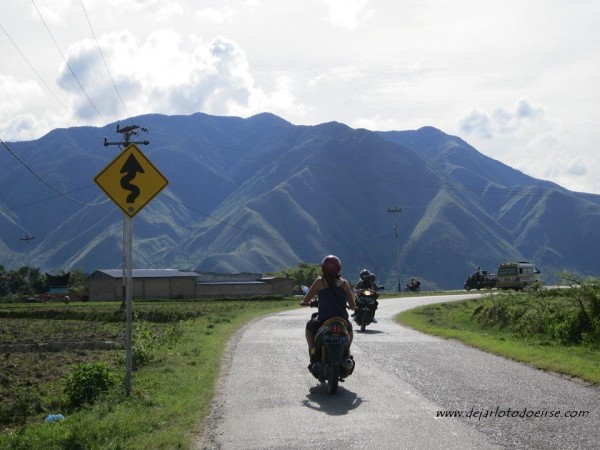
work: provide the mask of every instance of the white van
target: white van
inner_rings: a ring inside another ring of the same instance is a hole
[[[526,261],[522,261],[518,262],[514,262],[502,263],[499,267],[497,273],[497,281],[496,285],[498,289],[509,289],[522,290],[527,287],[541,283],[540,282],[540,270],[532,264]]]

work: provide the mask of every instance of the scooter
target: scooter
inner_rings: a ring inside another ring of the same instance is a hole
[[[352,374],[355,366],[353,358],[349,355],[350,339],[345,319],[338,317],[334,317],[324,322],[317,332],[315,340],[315,361],[310,368],[312,375],[322,383],[328,382],[328,392],[334,395],[337,391],[339,381],[344,381],[345,378]],[[312,300],[310,306],[318,306],[318,301]]]

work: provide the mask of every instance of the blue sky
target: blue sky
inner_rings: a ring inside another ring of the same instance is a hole
[[[267,110],[295,124],[311,125],[331,121],[343,122],[352,127],[379,130],[407,130],[430,125],[462,138],[485,154],[537,178],[552,180],[570,189],[600,194],[600,163],[595,151],[600,139],[600,2],[587,0],[478,0],[199,0],[7,0],[0,3],[0,102],[0,138],[5,141],[36,139],[56,127],[99,125],[145,113],[188,114],[196,112],[247,117]]]

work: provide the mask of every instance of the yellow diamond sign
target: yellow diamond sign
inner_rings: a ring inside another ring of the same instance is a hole
[[[128,216],[133,217],[167,185],[168,181],[138,148],[135,144],[131,144],[121,153],[93,179],[99,186]]]

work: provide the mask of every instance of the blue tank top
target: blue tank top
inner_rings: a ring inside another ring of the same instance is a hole
[[[318,291],[318,295],[319,303],[317,320],[320,322],[324,322],[329,319],[335,317],[341,317],[348,320],[348,313],[346,307],[346,293],[341,286],[334,286],[332,287],[326,287],[323,289]]]

